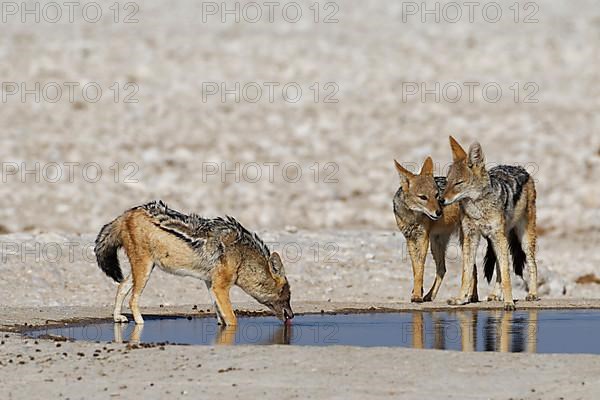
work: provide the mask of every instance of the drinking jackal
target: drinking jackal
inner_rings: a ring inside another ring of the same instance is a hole
[[[236,318],[231,305],[229,294],[230,288],[235,284],[259,302],[269,308],[281,321],[294,318],[290,303],[290,288],[280,256],[276,252],[272,253],[256,234],[248,231],[232,217],[207,219],[194,214],[186,215],[168,208],[164,203],[159,201],[132,208],[102,228],[96,240],[95,251],[99,267],[110,277],[119,283],[113,315],[115,322],[127,322],[127,318],[120,313],[126,295],[133,289],[130,301],[130,308],[137,325],[144,322],[137,303],[154,267],[157,266],[167,272],[179,275],[196,277],[205,281],[214,303],[219,324],[236,325]],[[131,274],[124,279],[116,252],[123,246],[131,265]]]

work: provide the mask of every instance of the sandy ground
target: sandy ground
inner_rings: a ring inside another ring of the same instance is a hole
[[[399,304],[409,299],[412,278],[404,241],[395,226],[390,203],[399,183],[391,161],[395,158],[414,169],[432,154],[437,174],[445,174],[450,158],[448,133],[465,143],[480,140],[489,166],[504,163],[524,165],[534,177],[538,191],[540,293],[545,298],[570,301],[600,298],[600,284],[576,284],[577,277],[598,272],[600,233],[600,193],[599,70],[600,10],[594,0],[521,2],[516,23],[513,1],[497,1],[503,13],[499,22],[487,22],[478,7],[471,23],[466,7],[458,23],[402,13],[407,2],[358,1],[322,2],[317,23],[309,1],[298,1],[304,16],[296,23],[287,22],[280,12],[257,23],[201,13],[207,2],[138,2],[114,15],[113,2],[99,1],[102,16],[98,22],[86,22],[79,7],[70,23],[67,8],[58,24],[49,22],[52,10],[37,22],[20,14],[3,14],[0,41],[1,106],[0,187],[0,273],[1,325],[36,321],[36,316],[54,313],[57,319],[106,314],[116,288],[95,266],[90,245],[101,226],[131,206],[160,198],[179,210],[211,216],[229,214],[260,234],[274,250],[283,251],[295,304],[355,302],[360,306]],[[0,352],[0,391],[10,398],[53,397],[84,398],[176,397],[205,396],[287,398],[298,397],[507,398],[557,399],[598,398],[599,358],[592,356],[469,354],[394,349],[312,348],[177,348],[128,350],[118,345],[24,341],[9,333]],[[143,307],[207,304],[209,300],[203,282],[169,276],[157,271],[143,294]],[[449,250],[449,271],[438,304],[457,292],[459,256],[456,245]],[[488,84],[503,90],[497,103],[483,97],[482,88]],[[296,102],[280,90],[291,83],[303,91]],[[222,98],[222,88],[235,89],[236,83],[251,90]],[[251,300],[237,289],[232,296],[237,306]],[[83,85],[101,89],[102,96],[93,102],[94,91],[82,93]],[[515,282],[515,297],[524,298],[523,283]],[[263,90],[261,100],[251,102],[257,85]],[[477,85],[472,102],[465,81]],[[460,100],[452,102],[456,85],[463,90]],[[266,83],[277,85],[271,102]],[[433,271],[429,258],[426,283],[431,283]],[[79,85],[71,98],[68,88],[73,81]],[[421,90],[415,95],[406,94],[412,84]],[[16,307],[32,306],[19,317]],[[480,294],[487,295],[487,284],[480,283]],[[423,88],[437,92],[422,98]],[[56,103],[56,86],[63,91]]]
[[[49,398],[91,399],[144,397],[149,398],[263,398],[270,399],[293,398],[396,398],[417,399],[426,398],[445,399],[593,399],[599,391],[600,358],[592,356],[529,355],[443,352],[439,351],[375,348],[331,347],[327,348],[255,347],[195,347],[167,346],[163,348],[127,350],[123,345],[84,343],[55,343],[48,341],[23,340],[14,334],[3,339],[0,367],[3,376],[0,387],[6,399],[30,398],[40,393]],[[518,364],[518,374],[513,373]]]
[[[53,398],[129,398],[140,393],[147,398],[205,396],[284,398],[421,398],[425,396],[437,399],[593,399],[599,390],[600,357],[584,355],[478,354],[409,349],[333,347],[329,348],[251,347],[181,347],[175,346],[129,349],[124,345],[97,343],[55,343],[45,340],[26,340],[9,333],[0,346],[0,389],[9,399],[28,398],[42,392]],[[295,312],[316,312],[343,309],[394,308],[403,310],[447,307],[444,300],[458,290],[458,260],[450,258],[448,276],[437,302],[423,305],[408,304],[412,278],[408,258],[402,255],[403,241],[400,235],[388,232],[347,231],[324,233],[298,231],[263,234],[273,247],[302,249],[285,256]],[[86,249],[93,242],[94,235],[28,234],[3,235],[6,257],[2,264],[1,292],[5,306],[0,308],[2,330],[12,330],[29,325],[57,324],[62,320],[109,319],[116,285],[103,275]],[[574,276],[584,270],[593,271],[598,261],[572,249],[578,244],[563,238],[549,238],[541,242],[540,260],[541,294],[557,299],[533,303],[517,302],[517,307],[600,307],[598,300],[580,301],[582,297],[599,298],[598,284],[576,285]],[[203,310],[211,309],[204,284],[193,279],[177,277],[156,271],[142,296],[143,314],[197,314],[193,307]],[[237,310],[265,310],[236,288],[232,296]],[[332,242],[337,245],[334,254],[316,256],[311,250]],[[515,296],[522,299],[525,293],[521,284],[516,284]],[[501,303],[481,303],[470,307],[501,307]],[[432,281],[433,263],[428,260],[428,281]],[[480,293],[485,295],[489,289],[480,283]],[[573,271],[564,265],[579,265]]]
[[[302,232],[259,232],[272,249],[282,253],[295,302],[320,301],[395,302],[409,301],[412,287],[412,271],[405,240],[399,232],[370,231]],[[0,246],[3,256],[1,267],[3,278],[0,282],[1,304],[13,306],[93,306],[113,304],[117,285],[98,269],[93,252],[94,235],[33,234],[23,233],[0,236]],[[600,298],[600,283],[577,284],[575,280],[583,275],[595,272],[600,261],[600,255],[594,251],[598,238],[587,235],[579,238],[547,237],[541,240],[538,259],[540,294],[546,298]],[[192,278],[184,278],[168,274],[156,268],[142,296],[141,304],[148,306],[209,303],[210,299],[203,281]],[[448,271],[437,300],[443,301],[457,294],[460,283],[460,254],[457,242],[453,242],[448,251]],[[526,296],[525,286],[519,278],[513,277],[515,298],[522,299]],[[429,255],[426,266],[426,287],[432,284],[435,272],[434,262]],[[233,302],[247,302],[253,300],[235,287],[232,296]],[[492,288],[487,282],[479,282],[480,297],[484,299]],[[129,267],[125,256],[121,254],[122,266],[126,274]],[[483,258],[481,253],[479,257],[480,272]]]

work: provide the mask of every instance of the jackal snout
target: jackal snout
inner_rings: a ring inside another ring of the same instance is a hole
[[[433,161],[429,156],[424,163],[420,173],[416,175],[407,170],[394,160],[396,168],[399,174],[401,182],[400,183],[404,196],[403,200],[405,204],[410,210],[423,213],[433,220],[438,220],[442,215],[442,208],[439,194],[438,187],[433,176]]]
[[[286,276],[284,266],[278,252],[273,252],[268,259],[268,271],[272,280],[268,281],[264,281],[259,284],[253,284],[246,288],[246,291],[254,297],[261,303],[266,306],[275,314],[277,318],[284,322],[293,318],[294,314],[290,305],[291,295],[290,286]]]
[[[279,295],[277,300],[267,305],[275,314],[277,318],[285,322],[286,321],[294,318],[294,314],[291,307],[290,300],[290,293],[289,284],[286,283],[282,289]]]

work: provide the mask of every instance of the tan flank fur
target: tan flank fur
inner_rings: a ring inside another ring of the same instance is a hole
[[[170,209],[162,202],[153,202],[129,210],[103,228],[96,240],[95,252],[101,269],[119,283],[115,301],[114,322],[127,322],[127,318],[120,313],[127,293],[132,292],[129,304],[135,323],[140,324],[144,323],[139,307],[140,296],[155,266],[173,274],[196,277],[205,281],[215,305],[219,324],[230,326],[236,325],[237,321],[231,303],[229,293],[232,286],[236,285],[271,310],[283,321],[294,317],[290,304],[290,290],[281,259],[277,253],[271,253],[255,234],[250,233],[232,218],[204,219],[194,215],[186,215]],[[131,274],[124,279],[118,263],[117,250],[122,245],[131,265]]]
[[[446,272],[445,257],[446,251],[450,238],[455,232],[460,231],[460,209],[457,203],[443,208],[440,203],[442,193],[445,183],[445,178],[441,177],[433,178],[433,160],[429,156],[425,161],[420,173],[416,175],[407,170],[395,160],[395,166],[400,178],[400,187],[394,197],[394,213],[398,227],[405,237],[412,265],[414,284],[411,298],[411,302],[433,301],[436,297]],[[423,297],[423,284],[424,270],[428,247],[431,247],[431,252],[436,264],[436,275],[433,285],[427,294]],[[477,298],[477,289],[476,284],[472,289],[472,298]]]
[[[473,300],[469,297],[476,283],[473,279],[472,268],[480,239],[483,235],[492,246],[497,257],[496,272],[496,285],[488,300],[498,300],[503,297],[505,310],[515,309],[513,298],[509,262],[511,251],[516,252],[514,246],[520,246],[519,250],[524,254],[529,272],[529,292],[526,299],[530,301],[537,300],[537,267],[535,258],[536,242],[536,192],[533,180],[522,167],[501,165],[486,171],[483,152],[479,143],[474,143],[467,154],[455,139],[450,136],[450,143],[454,160],[449,170],[447,185],[443,196],[444,204],[460,204],[462,211],[461,225],[463,232],[463,265],[461,289],[458,297],[451,300],[449,304],[464,304]],[[509,236],[514,232],[516,244],[509,250]]]

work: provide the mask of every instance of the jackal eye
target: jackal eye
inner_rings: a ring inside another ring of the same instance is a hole
[[[426,195],[418,195],[418,196],[420,199],[425,201],[429,199],[428,198]]]

